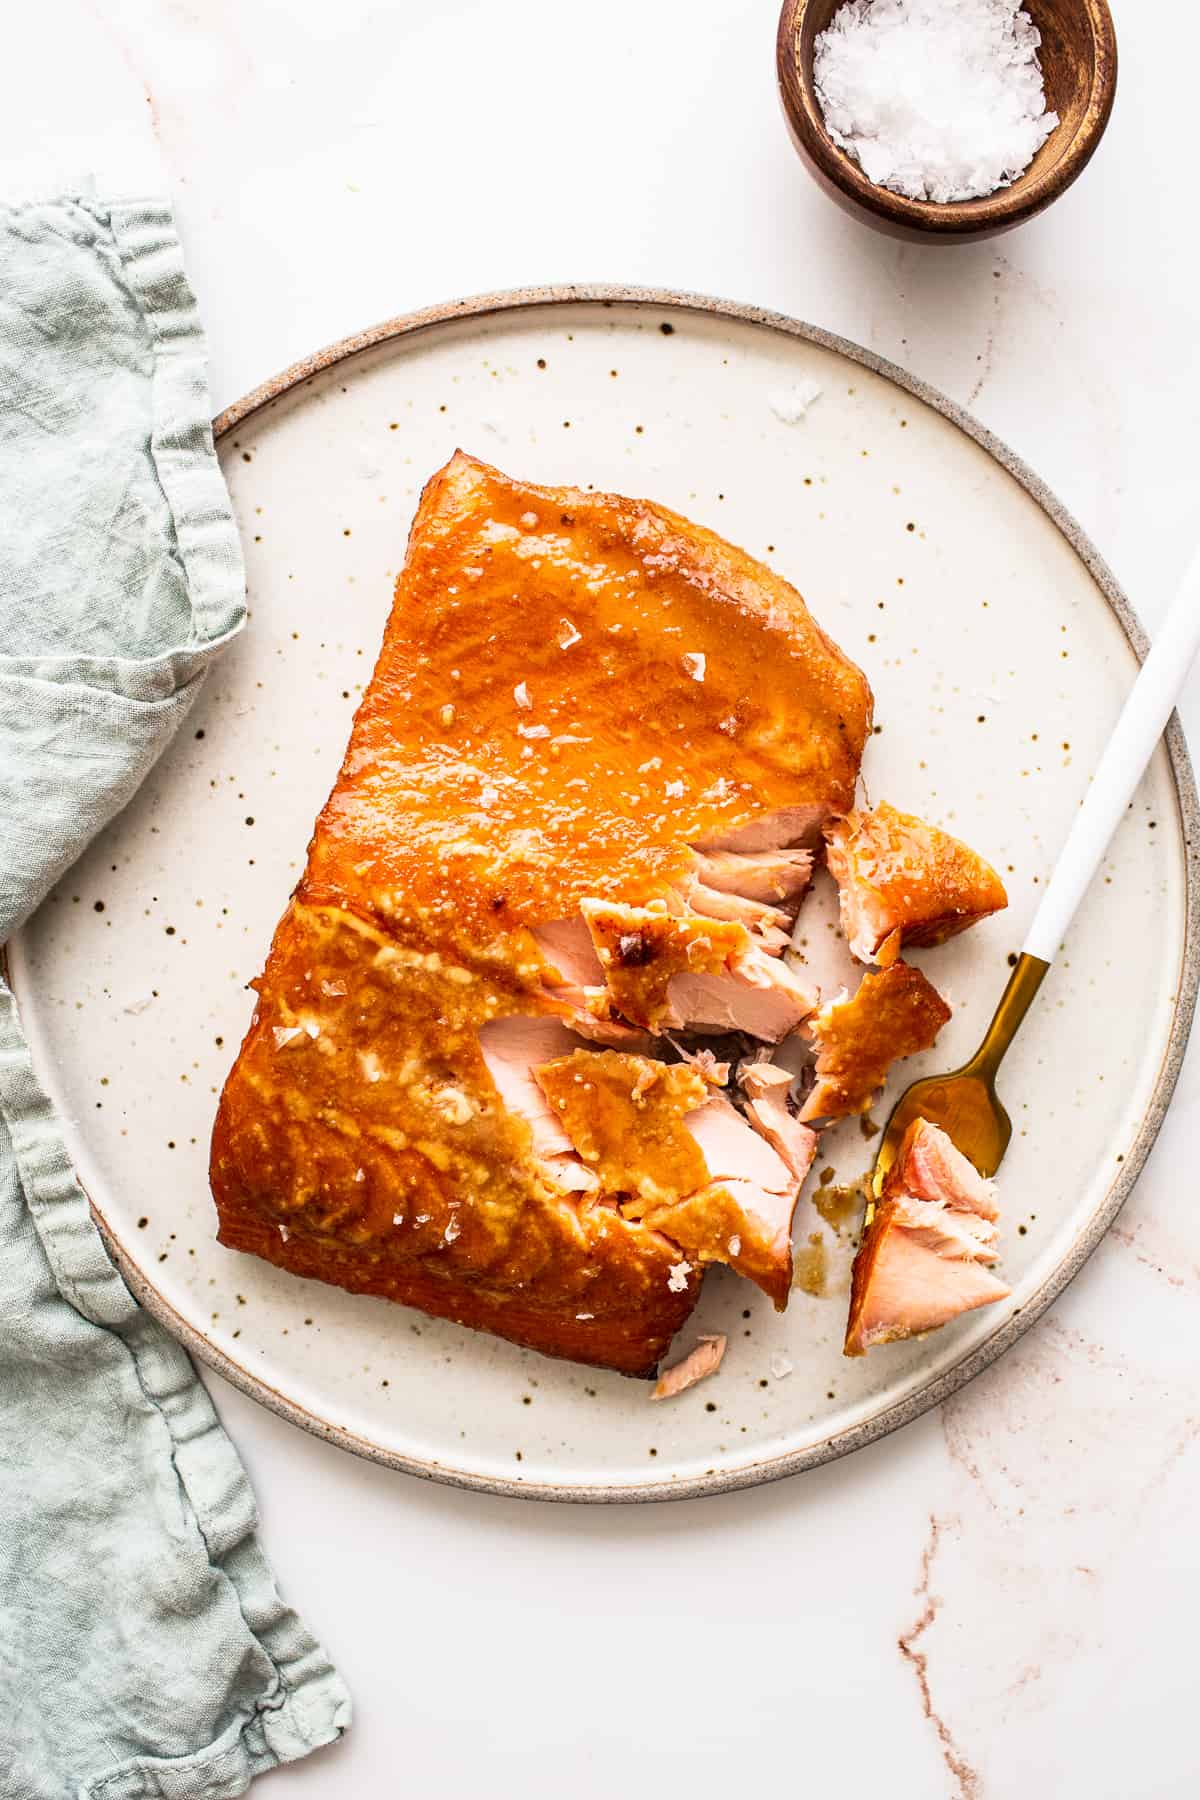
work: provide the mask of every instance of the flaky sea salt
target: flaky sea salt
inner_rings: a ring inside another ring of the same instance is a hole
[[[781,423],[792,425],[801,421],[822,391],[819,385],[808,377],[787,385],[776,387],[770,390],[767,396],[769,407]]]
[[[691,1272],[691,1264],[686,1261],[682,1261],[670,1267],[668,1279],[668,1289],[673,1292],[682,1292],[686,1290],[688,1285],[688,1276]]]
[[[1022,173],[1060,120],[1046,109],[1042,74],[1037,55],[1041,35],[1017,0],[846,0],[815,44],[813,77],[825,122],[833,140],[854,156],[871,182],[913,199],[944,203],[985,196],[1005,186]]]

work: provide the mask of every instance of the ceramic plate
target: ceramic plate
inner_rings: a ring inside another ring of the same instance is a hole
[[[853,1221],[839,1220],[835,1188],[862,1173],[875,1144],[856,1120],[822,1140],[823,1192],[802,1200],[795,1233],[807,1282],[780,1317],[753,1287],[717,1270],[681,1343],[708,1329],[729,1334],[721,1373],[670,1405],[651,1405],[646,1385],[547,1360],[387,1303],[300,1280],[217,1245],[205,1163],[217,1095],[252,1011],[248,990],[301,864],[376,652],[420,485],[459,445],[521,477],[647,495],[726,535],[785,574],[875,686],[878,724],[863,767],[868,791],[959,831],[1005,874],[1009,912],[919,960],[956,1009],[935,1054],[942,1067],[974,1047],[1137,665],[1138,627],[1094,552],[1034,477],[956,408],[866,352],[787,319],[689,297],[573,289],[472,301],[390,324],[317,357],[251,396],[218,422],[222,456],[247,551],[251,625],[213,674],[185,730],[138,795],[11,945],[11,970],[40,1071],[64,1115],[77,1169],[135,1292],[200,1357],[285,1417],[379,1461],[449,1482],[560,1499],[662,1498],[752,1484],[832,1458],[912,1418],[1010,1345],[1078,1268],[1118,1210],[1154,1137],[1175,1078],[1197,985],[1188,851],[1196,798],[1177,726],[1149,770],[1002,1082],[1017,1130],[1002,1174],[1003,1266],[1013,1297],[923,1341],[841,1358]],[[826,892],[811,902],[813,956],[839,954]],[[802,413],[804,383],[821,390]]]

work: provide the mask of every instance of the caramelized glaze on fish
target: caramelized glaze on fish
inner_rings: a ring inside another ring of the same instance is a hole
[[[651,1372],[694,1304],[707,1262],[728,1259],[784,1303],[791,1270],[789,1225],[799,1183],[793,1160],[721,1097],[684,1109],[686,1135],[700,1156],[687,1180],[650,1198],[640,1188],[636,1126],[626,1156],[589,1162],[538,1072],[611,1053],[635,1061],[673,1023],[783,1036],[818,1003],[779,957],[824,824],[850,807],[871,713],[870,688],[784,580],[711,533],[649,502],[521,483],[458,453],[423,492],[376,670],[358,711],[341,773],[316,826],[305,870],[271,944],[250,1029],[222,1094],[210,1160],[222,1242],[306,1276],[393,1299],[545,1352],[636,1374]]]
[[[859,810],[826,826],[828,866],[838,884],[843,930],[851,951],[860,961],[889,965],[904,945],[931,946],[942,942],[1008,905],[1007,895],[998,875],[975,851],[945,831],[882,802],[871,811]]]

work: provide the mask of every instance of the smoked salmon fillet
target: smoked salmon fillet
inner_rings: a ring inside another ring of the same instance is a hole
[[[650,1375],[693,1306],[710,1260],[739,1265],[782,1306],[791,1281],[790,1217],[812,1147],[757,1075],[760,1117],[741,1113],[686,1064],[663,1065],[667,1030],[740,1029],[771,1043],[818,1005],[781,957],[825,825],[851,807],[873,705],[866,678],[818,628],[796,590],[716,535],[646,501],[520,482],[458,452],[423,491],[377,664],[300,879],[271,943],[250,1028],[221,1095],[210,1172],[221,1242],[301,1275],[398,1301],[550,1354],[637,1375]],[[604,1116],[574,1099],[592,1077],[607,1096]]]

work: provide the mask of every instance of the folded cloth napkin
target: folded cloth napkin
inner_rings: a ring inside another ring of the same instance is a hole
[[[349,1722],[349,1698],[325,1654],[279,1595],[255,1536],[255,1505],[247,1478],[184,1351],[136,1305],[108,1258],[30,1060],[11,993],[0,981],[0,1793],[4,1800],[191,1800],[240,1794],[255,1774],[337,1738]],[[244,587],[238,539],[209,429],[203,340],[170,211],[162,203],[105,205],[75,198],[0,209],[0,943],[134,791],[187,713],[209,663],[244,622]]]

